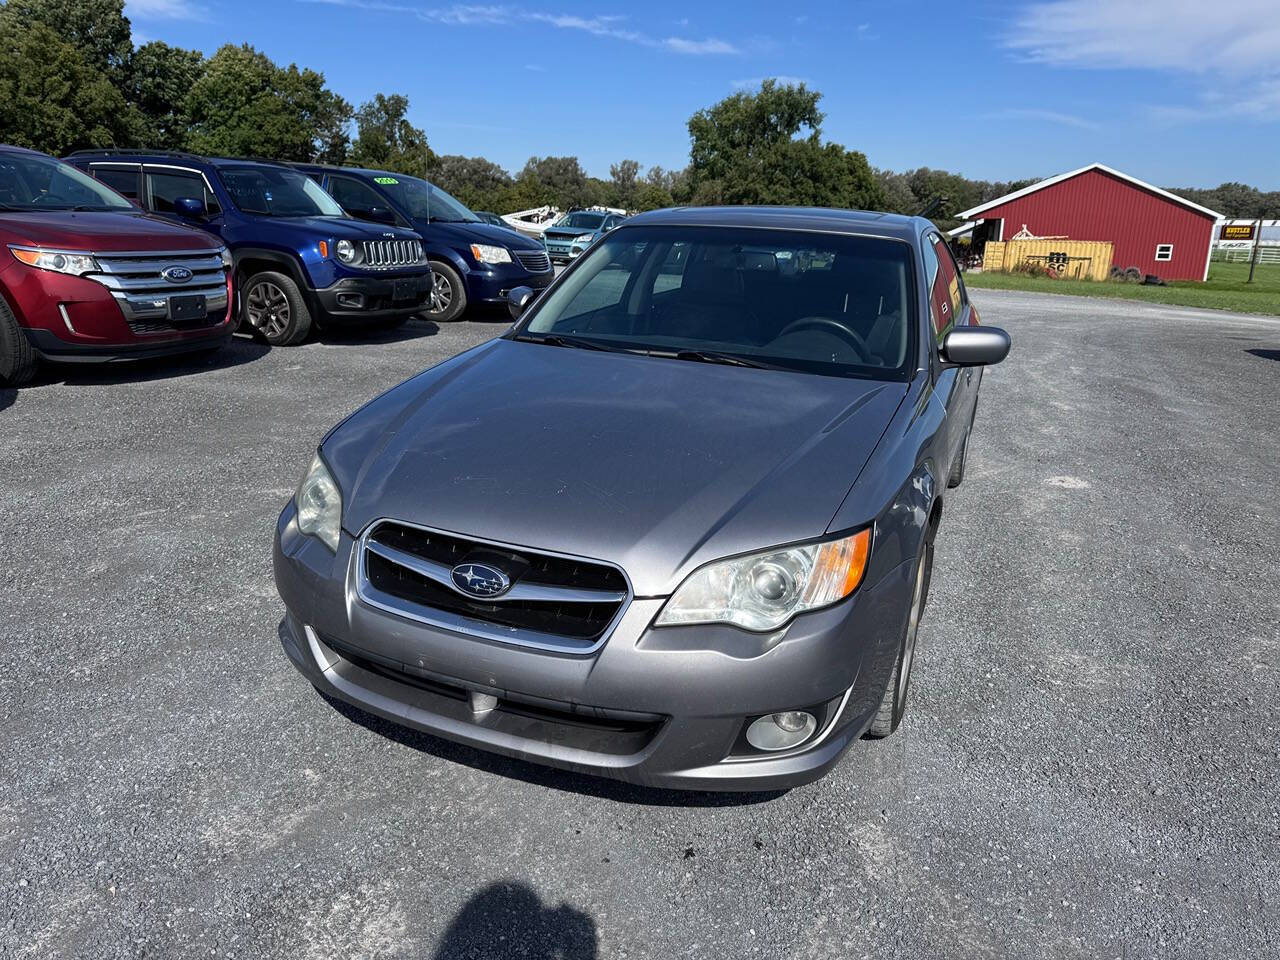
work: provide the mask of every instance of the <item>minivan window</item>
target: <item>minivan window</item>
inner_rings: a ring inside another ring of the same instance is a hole
[[[314,181],[305,175],[290,169],[265,166],[237,166],[221,168],[218,173],[236,207],[246,213],[263,216],[282,217],[325,216],[344,217],[342,207]]]
[[[593,246],[513,335],[533,340],[548,334],[566,334],[604,346],[662,355],[716,354],[719,362],[738,359],[751,366],[773,366],[824,374],[905,380],[912,333],[911,250],[908,244],[893,239],[743,228],[663,226],[620,227]]]
[[[46,210],[136,211],[135,207],[126,199],[73,166],[42,155],[0,152],[0,210]]]

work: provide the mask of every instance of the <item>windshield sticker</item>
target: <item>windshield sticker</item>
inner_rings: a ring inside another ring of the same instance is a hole
[[[388,185],[393,185],[398,184],[398,180],[394,177],[380,176],[374,178],[374,181],[379,184]]]

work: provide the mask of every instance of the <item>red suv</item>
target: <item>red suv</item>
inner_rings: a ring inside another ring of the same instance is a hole
[[[57,361],[112,361],[211,349],[221,346],[232,335],[230,257],[226,249],[207,233],[149,217],[123,197],[72,166],[37,152],[0,144],[0,383],[18,384],[30,378],[39,358]]]

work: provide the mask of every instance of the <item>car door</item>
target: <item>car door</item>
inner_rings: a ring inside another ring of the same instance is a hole
[[[143,185],[142,204],[144,208],[157,215],[188,226],[195,226],[215,232],[221,212],[217,199],[209,188],[202,173],[195,169],[173,166],[148,164],[143,167]],[[176,201],[185,198],[200,199],[205,205],[205,216],[201,219],[194,219],[179,212],[176,207]]]
[[[141,180],[141,164],[135,163],[91,163],[88,170],[94,178],[121,194],[139,206],[143,206]]]

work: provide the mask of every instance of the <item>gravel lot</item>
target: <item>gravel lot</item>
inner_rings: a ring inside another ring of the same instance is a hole
[[[273,523],[327,426],[411,373],[501,332],[502,323],[412,324],[396,334],[271,350],[242,339],[211,361],[47,374],[35,387],[0,392],[0,956],[7,958],[702,957],[1274,957],[1279,947],[1280,604],[1280,321],[1133,304],[978,291],[983,318],[1014,333],[1014,355],[986,378],[966,482],[947,505],[908,719],[892,739],[856,745],[828,779],[778,796],[661,794],[503,760],[393,728],[322,700],[280,652],[269,551]]]

